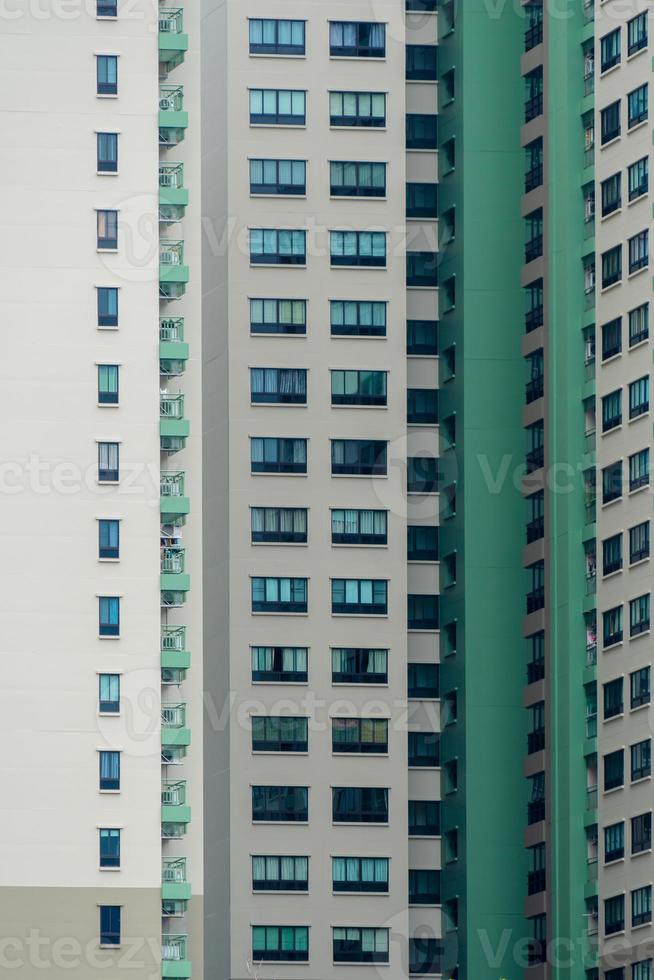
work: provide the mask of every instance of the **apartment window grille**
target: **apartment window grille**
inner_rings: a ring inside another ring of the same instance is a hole
[[[423,149],[434,150],[438,148],[438,116],[434,114],[414,113],[407,113],[405,117],[405,139],[406,149],[415,150]]]
[[[387,442],[378,440],[334,439],[331,443],[331,469],[332,475],[358,475],[385,476],[387,472]]]
[[[647,267],[649,258],[648,253],[648,231],[646,230],[628,239],[629,273],[631,274],[642,269]]]
[[[306,717],[279,716],[260,716],[254,715],[251,719],[252,752],[268,752],[283,753],[300,752],[305,753],[308,749],[308,721]]]
[[[120,635],[120,598],[112,596],[102,596],[98,598],[99,614],[99,635],[102,637],[116,637]]]
[[[96,214],[97,218],[97,248],[101,250],[116,250],[118,246],[118,212],[114,210],[97,210]]]
[[[112,365],[104,364],[98,366],[98,403],[101,405],[117,405],[119,402],[119,365]]]
[[[332,579],[331,586],[331,602],[332,614],[351,615],[386,615],[388,611],[388,580],[376,579]]]
[[[624,785],[624,750],[620,749],[604,755],[604,790],[607,791],[620,787]]]
[[[103,750],[99,752],[99,789],[105,791],[116,791],[120,789],[120,752],[116,751],[111,751]]]
[[[115,287],[97,287],[97,323],[98,327],[118,327],[118,289]]]
[[[306,265],[306,232],[302,230],[286,230],[251,228],[249,232],[250,256],[250,264],[279,265]]]
[[[624,930],[625,921],[624,918],[624,895],[618,895],[605,900],[604,906],[605,912],[604,918],[605,920],[605,935],[610,935]]]
[[[652,922],[652,889],[651,885],[647,885],[631,891],[631,922],[632,928]]]
[[[631,820],[631,853],[634,854],[642,853],[651,849],[652,845],[652,814],[649,812],[634,816]]]
[[[408,735],[408,764],[410,768],[434,768],[440,766],[440,734],[436,732],[410,731]]]
[[[620,208],[622,203],[621,198],[621,173],[619,172],[601,182],[601,195],[602,215],[604,218]]]
[[[251,473],[269,473],[303,474],[307,472],[307,439],[265,437],[252,437],[250,441],[251,453]]]
[[[630,706],[632,710],[650,703],[651,697],[651,692],[650,667],[648,666],[635,671],[630,674]]]
[[[99,674],[99,712],[102,714],[118,714],[120,711],[120,674]]]
[[[630,747],[631,767],[631,782],[651,776],[651,739],[647,739],[635,744]]]
[[[630,348],[644,341],[649,335],[649,303],[645,303],[629,312],[629,344]]]
[[[418,837],[435,837],[440,836],[441,829],[440,812],[440,803],[436,801],[410,800],[408,805],[409,813],[408,823],[409,827],[409,836]]]
[[[622,277],[622,244],[615,246],[603,253],[601,258],[602,264],[602,288],[604,289],[620,281]]]
[[[307,962],[309,958],[309,929],[305,926],[266,926],[252,926],[252,957],[255,962],[269,961],[298,962]]]
[[[332,817],[334,823],[388,823],[388,789],[368,787],[363,788],[355,787],[332,787]]]
[[[603,699],[604,719],[607,720],[620,715],[624,713],[623,682],[623,678],[621,677],[603,684]]]
[[[649,411],[649,376],[647,375],[629,384],[629,418],[633,419]]]
[[[389,963],[389,928],[372,928],[336,927],[332,929],[333,939],[333,963]]]
[[[644,449],[629,456],[629,490],[632,492],[645,486],[649,485],[650,480],[649,475],[649,449]]]
[[[605,72],[620,63],[621,57],[621,29],[618,27],[602,37],[600,41],[601,63],[601,72]]]
[[[624,822],[621,821],[605,828],[604,833],[604,859],[606,863],[622,859],[624,856]]]
[[[622,389],[610,393],[602,398],[602,429],[603,433],[608,432],[622,424],[622,410],[621,406],[622,396]]]
[[[386,754],[388,750],[388,720],[382,719],[332,718],[332,753],[359,754]]]
[[[603,574],[608,575],[613,573],[622,569],[623,565],[622,552],[622,532],[621,532],[604,540],[602,544],[603,562]]]
[[[330,231],[330,262],[333,267],[385,267],[387,260],[387,237],[385,232]]]
[[[437,45],[421,44],[406,44],[406,63],[405,74],[406,80],[415,81],[436,81],[438,77],[438,59],[437,55],[438,49]]]
[[[630,601],[630,636],[633,637],[649,630],[650,626],[650,595],[648,593],[631,600]]]
[[[331,524],[332,544],[382,545],[387,543],[387,534],[388,516],[385,510],[332,509],[331,514]]]
[[[387,372],[383,371],[359,370],[332,370],[330,374],[331,378],[331,405],[370,406],[385,406],[387,402]]]
[[[433,906],[440,905],[441,899],[441,871],[433,869],[409,869],[409,891],[408,902],[410,906]]]
[[[617,100],[605,108],[600,111],[601,133],[601,144],[604,145],[620,136],[621,130],[620,107],[620,100]]]
[[[629,539],[630,565],[650,557],[650,525],[649,521],[645,521],[629,529]]]
[[[607,360],[615,356],[621,352],[622,348],[622,318],[618,317],[603,325],[601,329],[602,337],[602,361]]]
[[[426,525],[407,525],[407,561],[433,562],[438,561],[439,555],[438,546],[439,540],[438,527]]]
[[[407,457],[407,493],[434,493],[438,491],[440,476],[438,469],[438,459],[430,456]]]
[[[114,906],[102,905],[99,908],[100,922],[100,946],[116,946],[120,945],[121,939],[121,906]]]
[[[103,828],[99,830],[99,864],[100,868],[120,868],[120,836],[121,834],[120,829]]]
[[[98,557],[104,559],[115,559],[119,558],[120,540],[120,521],[113,519],[100,519],[98,522],[99,536],[99,548]]]
[[[331,161],[330,166],[330,195],[337,197],[386,197],[386,163],[350,162],[343,162]]]
[[[525,76],[525,104],[524,108],[525,116],[525,122],[528,122],[542,114],[543,110],[543,70],[540,66]]]
[[[606,504],[622,497],[622,477],[623,470],[622,461],[617,461],[602,469],[602,502]]]
[[[253,543],[307,543],[307,508],[252,507],[251,512],[251,539]]]
[[[97,171],[101,173],[116,173],[118,170],[118,133],[113,133],[99,132],[96,137],[97,145]]]

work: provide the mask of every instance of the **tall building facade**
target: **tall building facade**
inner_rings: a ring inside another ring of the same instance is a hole
[[[433,976],[463,980],[652,980],[651,742],[649,305],[650,5],[644,0],[527,1],[437,0],[204,0],[202,6],[91,0],[78,4],[0,11],[1,168],[7,193],[0,273],[8,322],[5,384],[11,395],[0,442],[0,487],[6,515],[1,700],[7,743],[1,811],[0,971],[20,977],[161,977],[265,980]]]

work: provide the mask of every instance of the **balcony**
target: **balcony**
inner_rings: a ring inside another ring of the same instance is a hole
[[[186,780],[163,780],[161,791],[161,823],[188,824],[191,818],[191,809],[186,803]]]
[[[546,873],[544,869],[541,869],[528,872],[527,891],[530,896],[544,891],[546,886]]]
[[[544,324],[544,308],[542,303],[525,312],[525,329],[528,334]]]
[[[160,475],[160,512],[164,523],[179,526],[184,525],[186,516],[190,510],[190,500],[185,494],[185,473],[178,471],[174,472],[162,471]]]
[[[180,626],[162,625],[161,630],[160,644],[161,658],[161,665],[164,669],[184,671],[190,667],[190,654],[186,648],[186,626]]]
[[[528,825],[532,825],[545,819],[545,813],[546,807],[544,798],[539,800],[529,801],[528,805],[527,818]]]
[[[525,247],[525,263],[529,263],[542,256],[543,254],[543,238],[542,234],[538,234],[526,242]]]
[[[534,472],[540,468],[542,468],[544,464],[544,447],[537,447],[526,453],[526,469],[528,474]]]
[[[163,223],[172,223],[180,220],[184,217],[188,199],[188,190],[184,185],[184,167],[182,163],[159,164],[159,221]]]
[[[184,373],[189,352],[189,345],[184,342],[184,316],[174,318],[160,318],[159,333],[159,342],[160,374],[164,376],[179,376]]]
[[[161,957],[161,974],[163,978],[190,978],[192,974],[191,962],[187,959],[188,941],[187,936],[183,935],[164,934],[162,938]]]
[[[542,374],[541,376],[531,379],[526,385],[525,395],[527,405],[544,396],[544,378]]]
[[[542,163],[531,167],[532,168],[525,173],[525,193],[528,193],[543,184],[543,167]]]
[[[544,660],[540,659],[538,660],[530,661],[527,665],[527,680],[528,684],[532,684],[544,679],[545,675],[545,664]]]
[[[528,739],[527,743],[528,753],[530,755],[543,750],[545,747],[545,729],[539,729],[528,733]]]
[[[163,703],[161,707],[161,732],[162,746],[185,746],[190,744],[191,738],[190,731],[186,725],[186,704],[182,701],[172,703]]]
[[[586,810],[591,811],[596,810],[598,805],[598,787],[595,785],[587,787],[586,796]]]
[[[583,5],[583,12],[585,22],[590,22],[594,20],[594,0],[584,0]]]
[[[159,297],[164,300],[180,298],[184,294],[189,278],[189,268],[184,262],[184,241],[161,239],[159,247]]]
[[[597,646],[596,642],[592,642],[587,644],[586,649],[586,665],[590,667],[597,665]]]
[[[530,614],[543,608],[545,603],[544,596],[544,586],[539,586],[526,594],[526,606],[527,614]]]
[[[162,900],[175,901],[188,901],[191,897],[191,886],[187,879],[186,857],[179,858],[164,858],[162,870]]]
[[[159,62],[166,74],[175,67],[183,62],[188,48],[188,35],[184,33],[183,8],[159,6]]]
[[[160,586],[162,593],[169,592],[188,592],[190,585],[190,577],[185,571],[185,559],[186,549],[178,546],[161,548],[160,579]]]
[[[159,90],[159,112],[158,116],[159,130],[159,143],[163,146],[175,146],[184,139],[185,131],[188,127],[188,113],[184,109],[184,94],[182,86],[160,85]]]
[[[184,448],[189,432],[189,422],[184,417],[184,394],[169,394],[165,393],[160,395],[160,447],[162,451],[170,453],[176,452]]]
[[[544,517],[540,516],[535,518],[527,523],[526,528],[526,534],[527,544],[530,544],[544,537]]]

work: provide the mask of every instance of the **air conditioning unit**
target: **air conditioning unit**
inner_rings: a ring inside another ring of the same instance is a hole
[[[164,97],[159,100],[159,106],[160,110],[164,111],[169,110],[174,110],[174,100],[170,98]]]
[[[168,265],[179,264],[179,257],[177,253],[173,251],[169,250],[161,250],[160,253],[160,264],[166,264]]]

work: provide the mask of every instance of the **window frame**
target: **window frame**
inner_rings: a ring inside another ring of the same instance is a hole
[[[279,55],[286,56],[301,57],[306,54],[306,23],[305,19],[289,18],[255,18],[248,18],[248,50],[250,55],[268,56]],[[291,24],[291,39],[293,34],[293,27],[301,25],[302,39],[300,43],[284,43],[279,41],[280,24]],[[274,24],[275,41],[271,43],[253,41],[253,28],[254,24],[261,24],[261,37],[264,38],[265,24]]]
[[[250,127],[262,126],[306,127],[307,109],[307,90],[303,89],[267,88],[257,88],[253,87],[248,89],[248,100],[249,122]],[[266,98],[272,101],[270,94],[274,95],[275,108],[273,112],[264,112]],[[289,112],[280,111],[280,97],[289,97]],[[294,100],[302,104],[302,111],[293,112],[293,106]],[[259,98],[260,93],[261,112],[257,112],[253,106]]]

